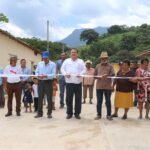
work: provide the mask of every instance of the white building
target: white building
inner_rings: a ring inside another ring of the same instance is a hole
[[[9,64],[9,59],[10,55],[16,55],[18,58],[18,64],[20,64],[20,60],[22,59],[26,59],[27,63],[27,66],[32,68],[33,70],[33,66],[38,63],[41,59],[41,55],[39,51],[36,49],[30,46],[24,42],[18,39],[11,35],[7,32],[0,29],[0,68],[1,66],[3,68]]]

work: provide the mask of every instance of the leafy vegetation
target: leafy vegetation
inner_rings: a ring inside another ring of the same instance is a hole
[[[136,26],[138,27],[132,26],[133,27],[128,27],[124,25],[118,26],[120,25],[115,25],[108,28],[108,32],[104,34],[99,36],[97,41],[93,42],[93,43],[79,48],[80,57],[81,57],[85,60],[89,59],[96,65],[99,60],[99,56],[102,51],[107,51],[110,57],[110,61],[116,63],[123,60],[124,59],[128,59],[132,60],[137,58],[134,57],[139,53],[146,50],[150,49],[150,25],[146,24],[142,24],[141,26]]]
[[[9,21],[9,19],[2,13],[0,13],[0,22],[4,22],[8,23]]]
[[[52,59],[55,60],[59,59],[59,57],[62,51],[67,52],[68,52],[68,48],[69,49],[65,44],[57,42],[49,42],[49,49],[48,49],[50,53]],[[33,37],[34,38],[17,38],[25,42],[31,46],[37,49],[42,52],[45,51],[47,51],[47,41],[43,40]]]

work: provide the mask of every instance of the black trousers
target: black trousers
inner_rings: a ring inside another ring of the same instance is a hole
[[[73,98],[75,94],[75,111],[74,115],[79,115],[81,112],[81,107],[82,91],[82,84],[67,83],[66,86],[66,96],[67,110],[67,114],[72,116],[73,114]]]
[[[0,85],[0,106],[2,109],[5,105],[5,100],[4,96],[3,85]]]
[[[38,97],[34,97],[34,108],[36,112],[38,109]]]
[[[44,95],[48,96],[47,97],[48,107],[48,111],[47,113],[48,115],[52,113],[52,96],[53,90],[52,86],[53,80],[39,80],[38,87],[38,92],[39,96],[38,103],[38,113],[39,115],[43,115],[43,103]]]

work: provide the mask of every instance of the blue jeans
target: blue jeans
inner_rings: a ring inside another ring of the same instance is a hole
[[[75,94],[75,111],[74,115],[79,115],[81,112],[81,107],[82,91],[82,84],[67,83],[66,86],[66,94],[67,110],[67,114],[72,116],[73,114],[73,98]]]
[[[110,90],[97,89],[96,91],[97,97],[97,115],[102,115],[102,111],[101,113],[102,109],[103,98],[103,94],[104,94],[106,101],[107,112],[107,116],[111,116],[111,95],[112,91]]]
[[[59,80],[59,84],[60,92],[59,97],[60,95],[60,105],[64,106],[64,95],[66,84],[65,80]]]

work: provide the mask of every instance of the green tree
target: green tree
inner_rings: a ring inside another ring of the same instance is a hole
[[[130,34],[125,34],[127,35],[123,35],[121,42],[120,40],[121,46],[122,49],[133,50],[136,46],[136,35],[132,34],[128,35]]]
[[[110,60],[112,61],[110,62],[116,62],[117,63],[126,59],[130,60],[134,60],[135,58],[134,54],[131,52],[127,50],[121,50],[119,51],[115,54],[111,56]]]
[[[109,28],[108,29],[108,34],[115,34],[127,32],[129,31],[129,28],[125,25],[119,25],[121,26],[117,25],[114,25]]]
[[[86,41],[87,46],[88,45],[91,44],[96,41],[98,40],[99,35],[100,34],[95,31],[96,30],[91,29],[87,29],[89,30],[84,30],[80,35],[80,40],[85,41]]]
[[[67,52],[69,48],[64,44],[59,42],[49,42],[49,50],[51,58],[51,59],[55,60],[58,59],[62,51],[62,48],[64,48],[64,51]],[[42,52],[43,51],[47,51],[47,42],[46,40],[42,40],[34,37],[32,38],[18,38],[18,39],[23,41],[30,45],[31,46],[37,49]]]
[[[4,22],[8,23],[9,21],[9,19],[2,13],[0,13],[0,22]]]

